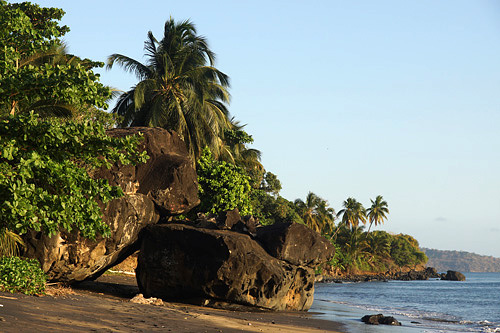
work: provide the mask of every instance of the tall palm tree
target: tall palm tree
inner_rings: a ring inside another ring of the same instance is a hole
[[[230,98],[228,91],[229,77],[214,67],[215,55],[209,48],[205,38],[198,36],[194,25],[189,20],[177,23],[171,18],[165,24],[163,37],[159,42],[150,31],[144,47],[147,60],[145,64],[121,54],[113,54],[108,58],[107,69],[111,68],[116,63],[127,71],[134,73],[140,82],[127,92],[123,93],[112,111],[124,117],[121,126],[156,126],[176,131],[184,140],[192,156],[196,158],[200,155],[204,147],[208,146],[217,159],[220,154],[224,130],[231,127],[227,106]]]
[[[342,216],[342,222],[349,228],[357,228],[360,222],[366,225],[366,211],[362,204],[353,198],[348,198],[343,204],[343,209],[338,212],[337,217]]]
[[[317,232],[325,234],[330,233],[334,228],[335,213],[333,208],[328,207],[328,202],[311,192],[309,192],[304,203],[301,199],[297,199],[293,202],[297,208],[299,214],[306,225]]]
[[[379,195],[375,198],[375,201],[370,199],[372,204],[370,208],[367,210],[367,214],[370,222],[370,227],[369,225],[368,233],[370,232],[370,228],[374,222],[375,226],[376,226],[383,223],[387,218],[387,214],[389,214],[389,211],[387,202],[383,200],[383,196]]]

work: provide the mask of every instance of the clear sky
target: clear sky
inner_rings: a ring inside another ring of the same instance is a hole
[[[397,233],[407,233],[417,238],[421,246],[440,249],[469,251],[500,257],[500,1],[467,0],[313,1],[188,1],[94,1],[41,0],[36,2],[44,6],[63,8],[67,13],[63,20],[72,30],[66,37],[71,53],[103,62],[111,53],[120,53],[142,61],[144,41],[149,29],[161,40],[164,22],[171,16],[176,20],[191,19],[218,57],[216,66],[231,77],[231,112],[255,139],[253,147],[263,151],[263,163],[267,170],[277,174],[283,185],[282,196],[290,200],[305,197],[310,190],[327,200],[338,211],[346,198],[353,197],[367,206],[379,194],[384,196],[390,207],[389,219],[381,229]],[[117,67],[111,71],[100,70],[102,83],[124,90],[128,89],[138,81]]]

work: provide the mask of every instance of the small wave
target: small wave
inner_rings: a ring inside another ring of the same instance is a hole
[[[476,321],[463,320],[459,322],[459,324],[471,326],[476,327],[480,327],[482,330],[482,332],[492,332],[490,333],[496,332],[500,332],[500,323],[496,322],[491,322],[487,320],[477,321]]]
[[[477,332],[500,333],[500,323],[496,322],[491,322],[487,320],[478,321],[462,320],[454,316],[442,313],[436,312],[422,311],[414,309],[407,309],[375,306],[363,304],[354,304],[349,302],[318,298],[318,301],[321,301],[334,304],[344,305],[363,310],[399,316],[415,320],[420,320],[427,323],[429,325],[434,329],[442,329],[445,327],[454,327],[460,331]],[[448,330],[444,328],[443,333]],[[462,329],[458,329],[461,325]]]

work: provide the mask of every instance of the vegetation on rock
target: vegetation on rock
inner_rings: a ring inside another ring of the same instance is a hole
[[[126,164],[144,162],[146,158],[145,153],[137,153],[136,147],[140,137],[114,138],[107,136],[102,125],[94,123],[63,122],[52,120],[42,120],[36,115],[31,113],[27,115],[11,116],[0,120],[0,144],[1,148],[0,161],[0,206],[1,226],[19,234],[26,233],[28,229],[45,232],[50,235],[62,229],[69,231],[76,228],[85,237],[93,238],[99,233],[105,235],[109,232],[109,227],[102,222],[101,213],[97,200],[105,203],[122,195],[121,188],[111,186],[103,179],[92,179],[91,175],[93,168],[108,167],[115,162]]]

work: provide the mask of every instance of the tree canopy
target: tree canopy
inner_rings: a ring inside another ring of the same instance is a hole
[[[45,8],[28,2],[9,4],[5,1],[0,1],[0,115],[21,113],[39,109],[52,110],[57,113],[72,106],[88,106],[107,107],[106,101],[111,95],[109,89],[99,82],[99,75],[91,71],[95,67],[102,67],[104,64],[66,54],[61,39],[70,29],[66,26],[60,26],[58,22],[64,14],[63,9],[53,8]]]

